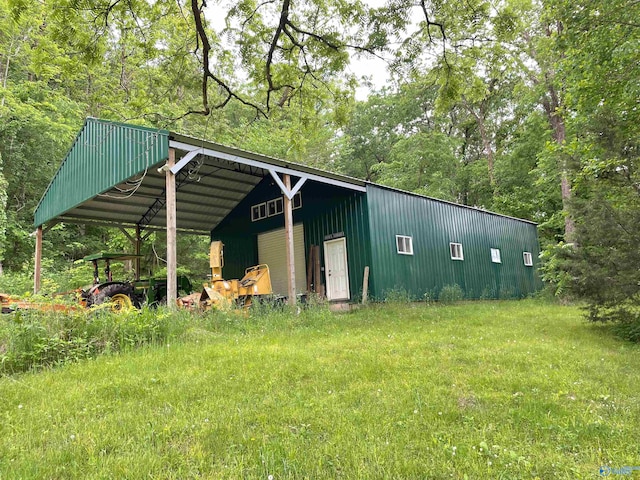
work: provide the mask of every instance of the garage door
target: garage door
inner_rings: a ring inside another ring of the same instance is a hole
[[[286,260],[285,230],[282,229],[261,234],[258,235],[258,248],[259,264],[268,264],[270,271],[273,289],[274,293],[283,295],[287,295],[288,290]],[[304,244],[304,233],[303,224],[294,225],[294,245],[296,284],[296,293],[303,293],[306,289],[306,270]]]

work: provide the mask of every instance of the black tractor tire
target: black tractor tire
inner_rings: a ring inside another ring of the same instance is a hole
[[[87,306],[100,305],[111,300],[114,297],[118,295],[123,295],[129,298],[133,307],[140,308],[139,303],[135,297],[132,286],[127,284],[115,283],[97,289],[97,293],[93,293],[87,300]]]

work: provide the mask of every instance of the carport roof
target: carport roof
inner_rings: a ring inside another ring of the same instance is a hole
[[[139,226],[145,229],[164,229],[166,225],[165,196],[165,172],[162,168],[169,157],[169,148],[176,150],[176,164],[172,171],[176,174],[177,230],[194,233],[208,233],[265,177],[271,175],[277,182],[280,174],[338,186],[358,191],[365,191],[365,182],[303,165],[284,161],[163,130],[92,118],[88,118],[40,201],[35,212],[35,225],[39,226],[52,221],[131,227]]]

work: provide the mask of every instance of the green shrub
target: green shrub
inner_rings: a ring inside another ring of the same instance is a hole
[[[439,295],[438,300],[443,303],[454,303],[460,301],[464,299],[464,293],[461,287],[457,284],[443,286],[441,290]]]
[[[423,295],[423,298],[425,302],[429,303],[437,301],[438,297],[438,293],[437,288],[432,288],[434,289],[427,289]]]
[[[495,287],[491,286],[486,286],[482,291],[480,297],[481,300],[492,300],[497,298],[496,290]]]
[[[33,289],[33,278],[32,273],[20,272],[7,272],[0,276],[0,292],[15,295],[23,295],[27,292],[31,292]]]
[[[507,286],[509,287],[504,287],[500,288],[499,294],[499,298],[502,299],[512,299],[517,298],[517,296],[513,287]]]
[[[405,289],[401,287],[396,287],[389,290],[384,291],[384,303],[409,303],[415,300],[410,293]]]
[[[170,338],[181,336],[186,332],[192,320],[188,312],[173,313],[165,309],[145,309],[114,314],[105,309],[96,311],[47,312],[33,311],[20,311],[1,317],[0,340],[0,374],[13,374],[41,367],[58,365],[93,357],[103,352],[119,351],[154,343],[164,343]]]
[[[634,342],[640,342],[640,316],[636,315],[635,318],[633,317],[628,318],[628,319],[615,322],[612,326],[612,332],[616,335],[623,339]]]

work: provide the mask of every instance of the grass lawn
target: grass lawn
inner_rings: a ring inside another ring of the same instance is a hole
[[[0,479],[37,478],[71,479],[76,478],[264,478],[469,478],[598,478],[600,466],[640,466],[640,347],[612,338],[605,327],[586,324],[578,309],[531,301],[479,302],[454,305],[380,305],[344,315],[315,310],[296,317],[277,314],[252,320],[227,319],[226,328],[192,330],[186,340],[90,360],[43,372],[0,378]]]

